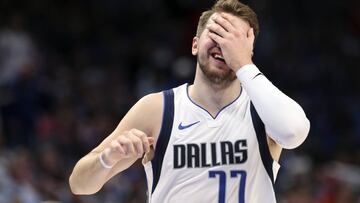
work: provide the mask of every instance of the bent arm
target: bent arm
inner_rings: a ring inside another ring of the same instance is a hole
[[[99,191],[106,182],[115,175],[131,166],[139,157],[135,156],[127,157],[119,160],[115,163],[110,163],[108,157],[102,156],[104,162],[109,165],[115,165],[110,168],[105,168],[101,163],[99,158],[101,154],[105,154],[104,152],[109,150],[114,142],[112,142],[120,137],[118,136],[123,136],[124,132],[133,129],[137,129],[143,132],[148,136],[152,137],[156,141],[161,124],[163,100],[162,93],[157,93],[146,96],[140,100],[134,105],[120,122],[116,129],[98,146],[88,154],[78,161],[73,170],[69,180],[71,191],[75,194],[93,194]]]
[[[278,144],[283,148],[292,149],[300,145],[307,137],[310,127],[310,123],[300,105],[282,92],[269,81],[258,69],[255,65],[251,64],[252,65],[246,65],[239,69],[236,73],[237,76],[253,103],[255,108],[263,122],[264,122],[267,134]]]
[[[73,193],[79,195],[86,195],[93,194],[99,191],[106,182],[112,177],[116,174],[124,170],[132,165],[136,160],[136,158],[131,158],[122,160],[118,162],[115,166],[110,169],[108,169],[101,165],[99,158],[101,152],[91,151],[91,152],[78,161],[74,168],[72,173],[69,179],[70,188]]]

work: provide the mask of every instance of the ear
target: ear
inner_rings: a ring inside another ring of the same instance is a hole
[[[192,55],[196,56],[198,52],[198,44],[199,38],[198,37],[194,37],[192,43]]]

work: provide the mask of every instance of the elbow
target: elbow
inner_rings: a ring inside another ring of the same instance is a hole
[[[279,137],[279,139],[274,140],[278,140],[278,144],[283,148],[288,149],[292,149],[296,148],[302,144],[306,139],[308,135],[310,128],[310,123],[308,119],[304,116],[304,118],[291,122],[290,125],[284,126],[283,127],[283,136]]]
[[[71,192],[75,195],[90,195],[95,193],[99,191],[100,190],[92,191],[88,190],[86,187],[82,186],[81,185],[79,181],[78,182],[72,173],[69,178],[69,184]]]
[[[69,178],[69,184],[71,192],[75,195],[83,195],[84,193],[78,185],[77,186],[75,179],[74,181],[73,173]]]

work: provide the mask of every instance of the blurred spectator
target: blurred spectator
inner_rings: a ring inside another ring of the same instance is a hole
[[[208,1],[167,1],[163,0],[145,1],[80,1],[40,1],[0,1],[0,203],[57,202],[68,203],[127,202],[146,202],[146,184],[141,164],[137,163],[129,170],[113,178],[99,193],[92,196],[73,196],[68,188],[68,177],[75,162],[107,136],[137,99],[148,93],[170,88],[185,82],[191,83],[195,69],[194,58],[191,54],[191,44],[200,12],[212,4]],[[256,43],[254,61],[268,78],[303,106],[311,122],[310,134],[304,145],[293,151],[284,150],[281,160],[282,168],[279,173],[276,186],[279,202],[288,203],[360,203],[359,169],[360,165],[360,81],[357,76],[360,61],[360,2],[355,0],[343,1],[288,1],[284,0],[276,1],[255,0],[246,2],[258,13],[261,32]]]
[[[35,142],[34,129],[35,113],[38,104],[37,103],[40,97],[38,83],[37,85],[38,57],[33,42],[30,37],[24,29],[24,17],[18,13],[14,13],[9,18],[9,22],[4,28],[0,30],[0,91],[1,95],[0,100],[0,108],[2,116],[3,128],[3,135],[6,143],[11,146],[23,145],[29,147]]]
[[[33,42],[29,36],[24,29],[24,19],[22,15],[18,13],[14,13],[10,17],[8,25],[0,31],[0,77],[0,86],[12,84],[16,80],[23,75],[31,74],[34,70],[35,66],[35,50]]]
[[[8,154],[11,158],[7,160],[2,160],[0,167],[1,180],[0,187],[0,193],[1,201],[12,203],[12,202],[31,203],[38,203],[41,199],[34,186],[37,184],[33,173],[34,167],[31,155],[27,150],[23,149],[19,149],[13,153]],[[1,168],[6,165],[7,167],[5,171]]]

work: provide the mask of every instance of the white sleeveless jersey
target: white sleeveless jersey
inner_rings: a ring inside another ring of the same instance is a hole
[[[144,164],[148,186],[148,203],[271,203],[276,202],[273,186],[279,166],[271,157],[266,140],[265,129],[253,106],[246,92],[242,89],[240,96],[234,101],[222,109],[214,118],[204,109],[191,100],[188,94],[188,85],[186,84],[164,92],[165,97],[162,128],[155,149],[155,156],[153,160]]]

